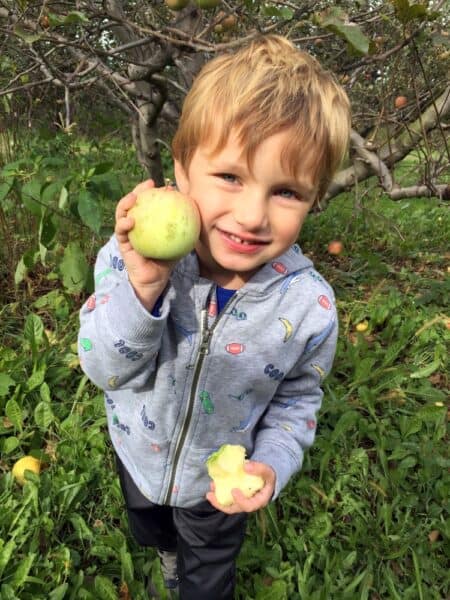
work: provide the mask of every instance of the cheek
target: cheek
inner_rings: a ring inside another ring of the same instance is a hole
[[[283,238],[287,242],[294,243],[297,239],[303,223],[304,219],[300,219],[293,216],[289,214],[285,214],[277,220],[277,231],[279,236]]]
[[[225,212],[225,203],[219,198],[217,198],[212,194],[205,197],[203,195],[199,196],[192,195],[194,200],[195,200],[201,217],[202,223],[206,223],[210,222]]]

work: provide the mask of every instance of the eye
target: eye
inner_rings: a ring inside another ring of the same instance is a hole
[[[285,199],[300,199],[298,192],[288,188],[281,188],[279,189],[274,191],[274,195],[280,196],[281,197]]]
[[[230,173],[218,173],[216,176],[228,183],[234,183],[237,181],[237,177],[234,175]]]

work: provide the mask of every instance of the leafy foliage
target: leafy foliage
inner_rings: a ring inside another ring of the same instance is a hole
[[[446,252],[450,226],[449,214],[437,201],[418,199],[396,203],[375,194],[371,183],[356,196],[341,196],[323,213],[311,216],[302,234],[302,246],[336,289],[341,322],[338,353],[333,373],[325,383],[325,396],[316,444],[305,458],[304,468],[273,505],[250,518],[248,534],[239,561],[238,596],[239,600],[442,599],[450,593],[446,556],[449,550],[448,499],[450,490],[447,417],[449,324]],[[75,344],[80,304],[89,292],[89,280],[96,250],[111,231],[115,200],[143,175],[122,146],[109,143],[99,147],[65,136],[48,144],[33,142],[25,155],[4,167],[2,176],[8,190],[0,202],[11,242],[3,250],[2,264],[11,264],[11,273],[2,273],[9,290],[1,309],[0,376],[0,600],[145,599],[145,576],[150,576],[162,599],[166,597],[155,552],[139,548],[129,535],[106,426],[103,397],[81,373]],[[39,477],[29,472],[24,488],[15,483],[10,472],[15,461],[26,453],[41,459],[44,467]],[[330,239],[342,240],[344,253],[333,257],[325,250]],[[91,194],[84,210],[79,212],[80,192]],[[97,216],[85,218],[91,202],[98,208]],[[367,320],[367,330],[358,332],[355,325]],[[18,279],[15,266],[22,261],[25,267]],[[46,214],[54,227],[41,225]],[[406,178],[412,165],[402,164]],[[9,277],[16,272],[16,285]]]

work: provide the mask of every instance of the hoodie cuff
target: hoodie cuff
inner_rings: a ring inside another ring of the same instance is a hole
[[[124,280],[111,292],[109,301],[106,304],[106,320],[109,326],[109,331],[114,332],[114,336],[121,338],[134,345],[149,345],[149,337],[153,337],[162,331],[168,314],[168,302],[164,300],[159,310],[159,316],[154,316],[141,304],[128,280]]]
[[[286,486],[293,474],[300,470],[303,460],[303,452],[301,456],[295,457],[284,447],[277,444],[263,444],[258,445],[251,457],[251,460],[263,463],[269,466],[274,470],[276,477],[274,492],[272,500],[276,499],[284,487]]]

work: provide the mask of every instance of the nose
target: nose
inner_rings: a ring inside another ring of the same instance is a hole
[[[269,228],[268,202],[264,193],[254,190],[249,190],[244,194],[239,194],[235,201],[233,213],[235,221],[245,230],[251,232],[265,231]]]

